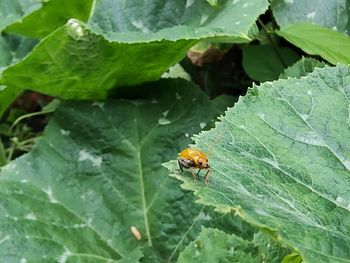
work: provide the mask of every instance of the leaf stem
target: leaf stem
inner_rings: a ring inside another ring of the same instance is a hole
[[[18,123],[24,119],[29,118],[35,116],[42,115],[54,112],[54,109],[50,109],[48,110],[44,110],[37,112],[35,112],[23,115],[16,119],[11,126],[11,128],[9,129],[13,130],[13,129]]]
[[[262,21],[258,17],[257,21],[263,30],[266,34],[266,35],[272,46],[276,54],[284,68],[287,68],[287,65],[284,60],[278,49],[278,45],[277,44],[271,36],[271,32],[269,30]]]
[[[6,156],[5,148],[2,142],[1,137],[0,140],[0,166],[2,166],[6,164],[7,163]]]
[[[96,0],[93,0],[92,3],[89,15],[88,20],[89,21],[93,15],[95,11],[96,4]]]

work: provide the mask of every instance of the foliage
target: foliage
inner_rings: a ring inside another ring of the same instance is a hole
[[[256,0],[185,0],[181,1],[155,0],[143,1],[87,0],[2,0],[0,7],[0,263],[67,262],[346,262],[350,259],[349,220],[349,133],[348,129],[350,73],[349,28],[348,1]],[[203,181],[203,171],[198,172],[196,184],[189,170],[179,171],[176,160],[177,153],[189,145],[202,149],[209,158],[210,174],[208,186]]]
[[[249,90],[248,94],[237,102],[234,108],[229,110],[215,128],[196,137],[196,146],[210,153],[212,176],[216,180],[209,188],[192,182],[188,176],[181,176],[170,162],[169,167],[175,177],[184,181],[183,188],[194,190],[199,202],[205,205],[215,206],[220,210],[227,213],[234,211],[246,221],[263,229],[280,242],[300,252],[304,262],[345,262],[349,257],[349,195],[347,190],[350,185],[349,174],[349,134],[347,126],[349,99],[349,82],[350,70],[348,66],[340,65],[334,68],[326,67],[315,71],[300,79],[291,78],[257,86]]]

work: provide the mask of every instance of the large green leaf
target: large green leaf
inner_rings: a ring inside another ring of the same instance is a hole
[[[19,0],[2,0],[0,3],[0,32],[6,28],[6,31],[13,32],[37,38],[42,38],[66,23],[68,19],[73,18],[79,19],[85,22],[88,18],[93,0],[34,0],[27,1]]]
[[[243,57],[242,64],[246,73],[251,79],[262,82],[272,80],[278,79],[280,73],[284,71],[285,67],[289,66],[296,62],[299,58],[298,54],[293,50],[287,47],[277,47],[275,48],[269,45],[250,45],[243,48]]]
[[[271,7],[275,18],[277,22],[282,28],[292,24],[303,23],[310,23],[338,31],[342,33],[349,33],[350,28],[349,25],[349,15],[348,0],[342,0],[333,1],[325,0],[271,0]]]
[[[20,63],[6,69],[0,82],[11,87],[17,87],[25,85],[30,89],[63,98],[95,99],[104,98],[110,89],[118,86],[133,85],[157,79],[172,65],[180,61],[184,56],[188,48],[203,38],[213,38],[236,42],[249,42],[248,33],[256,18],[267,9],[268,4],[266,0],[253,0],[249,3],[231,0],[222,1],[220,5],[213,7],[205,1],[177,1],[155,0],[142,3],[136,0],[131,1],[101,0],[97,2],[87,26],[78,20],[71,20],[65,25],[42,40],[29,56]]]
[[[235,235],[230,235],[217,229],[209,228],[202,228],[202,231],[195,241],[191,242],[180,255],[177,262],[182,263],[189,263],[196,262],[200,263],[223,262],[251,263],[258,262],[280,263],[286,251],[273,243],[261,233],[256,234],[253,241],[245,240]]]
[[[205,126],[209,126],[216,112],[208,99],[198,88],[183,80],[165,80],[136,89],[137,94],[143,94],[144,100],[110,100],[106,102],[64,102],[58,107],[43,136],[34,149],[28,154],[2,168],[0,180],[0,262],[19,262],[24,257],[29,262],[53,262],[58,258],[83,262],[116,262],[111,260],[123,259],[128,263],[127,256],[141,257],[139,246],[152,248],[158,260],[176,259],[177,253],[194,237],[202,223],[210,219],[201,205],[197,205],[193,202],[191,193],[184,193],[176,180],[170,178],[161,163],[176,156],[181,149],[191,142],[189,135],[199,131]],[[136,240],[130,230],[131,226],[136,227],[142,236],[140,241]]]
[[[350,64],[350,38],[342,34],[326,28],[310,24],[295,24],[283,28],[279,31],[277,33],[288,41],[292,43],[296,46],[300,48],[307,53],[313,55],[318,55],[333,64],[341,63]]]
[[[258,87],[254,87],[230,109],[213,130],[201,133],[196,139],[196,146],[207,152],[212,170],[212,183],[206,188],[202,182],[195,185],[188,174],[182,174],[174,169],[175,163],[168,164],[173,176],[184,181],[183,188],[194,190],[199,203],[214,206],[223,212],[234,211],[246,221],[267,231],[278,241],[298,251],[306,262],[349,262],[350,254],[350,161],[349,103],[350,85],[350,67],[343,65],[316,70],[301,79],[290,79],[264,83]]]

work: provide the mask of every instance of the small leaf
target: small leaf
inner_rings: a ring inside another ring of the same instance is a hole
[[[275,49],[271,46],[267,45],[253,45],[249,46],[243,47],[243,61],[242,61],[244,69],[249,77],[257,81],[263,82],[265,81],[278,79],[279,74],[285,69],[284,65],[289,66],[291,65],[299,59],[299,56],[291,49],[287,47],[283,47]],[[276,52],[278,52],[281,56],[280,58]],[[283,59],[283,62],[280,60]]]
[[[311,55],[318,55],[327,61],[333,64],[341,63],[350,64],[350,41],[349,37],[342,34],[329,29],[314,25],[308,24],[295,24],[283,28],[276,33],[296,46],[300,48],[305,52]]]
[[[315,68],[322,68],[326,65],[325,63],[315,59],[311,58],[304,58],[303,56],[303,58],[291,66],[287,68],[284,72],[280,74],[279,79],[283,78],[285,79],[289,77],[296,78],[301,78],[302,76],[306,76],[307,74],[312,72]]]

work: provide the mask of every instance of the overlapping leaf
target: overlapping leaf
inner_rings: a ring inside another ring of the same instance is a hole
[[[230,110],[215,129],[200,134],[196,140],[197,146],[207,152],[212,170],[212,182],[210,186],[196,185],[185,176],[174,171],[172,163],[168,165],[174,176],[184,181],[183,188],[194,190],[200,203],[215,206],[223,212],[234,211],[247,221],[264,229],[281,242],[298,251],[306,262],[349,262],[350,232],[350,191],[350,167],[349,163],[350,157],[349,107],[350,67],[343,65],[316,70],[301,79],[290,79],[264,84],[259,87],[255,87]]]
[[[294,24],[281,29],[281,30],[276,33],[281,36],[296,46],[300,48],[307,53],[313,55],[318,55],[327,61],[333,64],[341,63],[348,64],[350,63],[350,37],[329,29],[315,25],[309,24]]]
[[[249,42],[248,33],[256,18],[267,9],[268,4],[266,0],[253,0],[248,3],[243,1],[231,0],[221,1],[219,5],[211,6],[207,1],[174,1],[156,0],[144,2],[132,1],[100,0],[96,2],[89,21],[88,26],[77,20],[70,20],[67,24],[51,34],[40,43],[26,59],[4,71],[0,83],[13,87],[18,87],[24,84],[30,89],[63,98],[95,99],[104,98],[110,89],[119,86],[132,85],[157,79],[172,65],[181,60],[188,48],[201,38],[213,38],[236,42]]]
[[[275,48],[269,45],[251,45],[243,48],[243,57],[242,64],[247,75],[254,80],[262,82],[270,80],[277,80],[279,75],[286,67],[291,65],[298,60],[298,55],[291,49],[287,47],[277,47]]]
[[[302,0],[271,0],[271,7],[275,18],[279,26],[283,28],[292,24],[304,23],[308,23],[317,25],[348,34],[349,32],[349,14],[348,2],[345,0],[330,1],[326,0],[310,0],[306,1]]]
[[[322,68],[326,66],[326,64],[325,63],[315,59],[311,58],[305,58],[303,57],[302,59],[295,63],[291,66],[287,68],[284,72],[280,74],[279,78],[286,78],[290,77],[295,78],[300,78],[307,75],[309,73],[313,72],[315,68]]]
[[[235,235],[230,235],[217,229],[211,228],[203,228],[197,239],[189,244],[183,252],[181,253],[177,262],[182,263],[192,263],[196,262],[200,263],[205,262],[226,262],[247,263],[270,262],[268,263],[281,262],[287,250],[284,249],[273,243],[261,233],[256,233],[254,240],[245,240]]]
[[[66,23],[68,19],[73,18],[79,19],[85,22],[88,18],[90,9],[93,1],[91,0],[77,0],[73,1],[69,0],[34,0],[30,1],[14,0],[2,0],[0,3],[0,32],[4,29],[9,32],[13,32],[20,34],[37,38],[42,38]]]
[[[30,52],[37,42],[36,40],[30,38],[13,36],[11,35],[7,35],[5,36],[0,36],[0,73],[4,68],[15,63],[19,61],[29,52]],[[22,88],[26,87],[22,85],[21,88],[8,88],[7,86],[0,86],[0,117],[16,97],[22,92]]]

